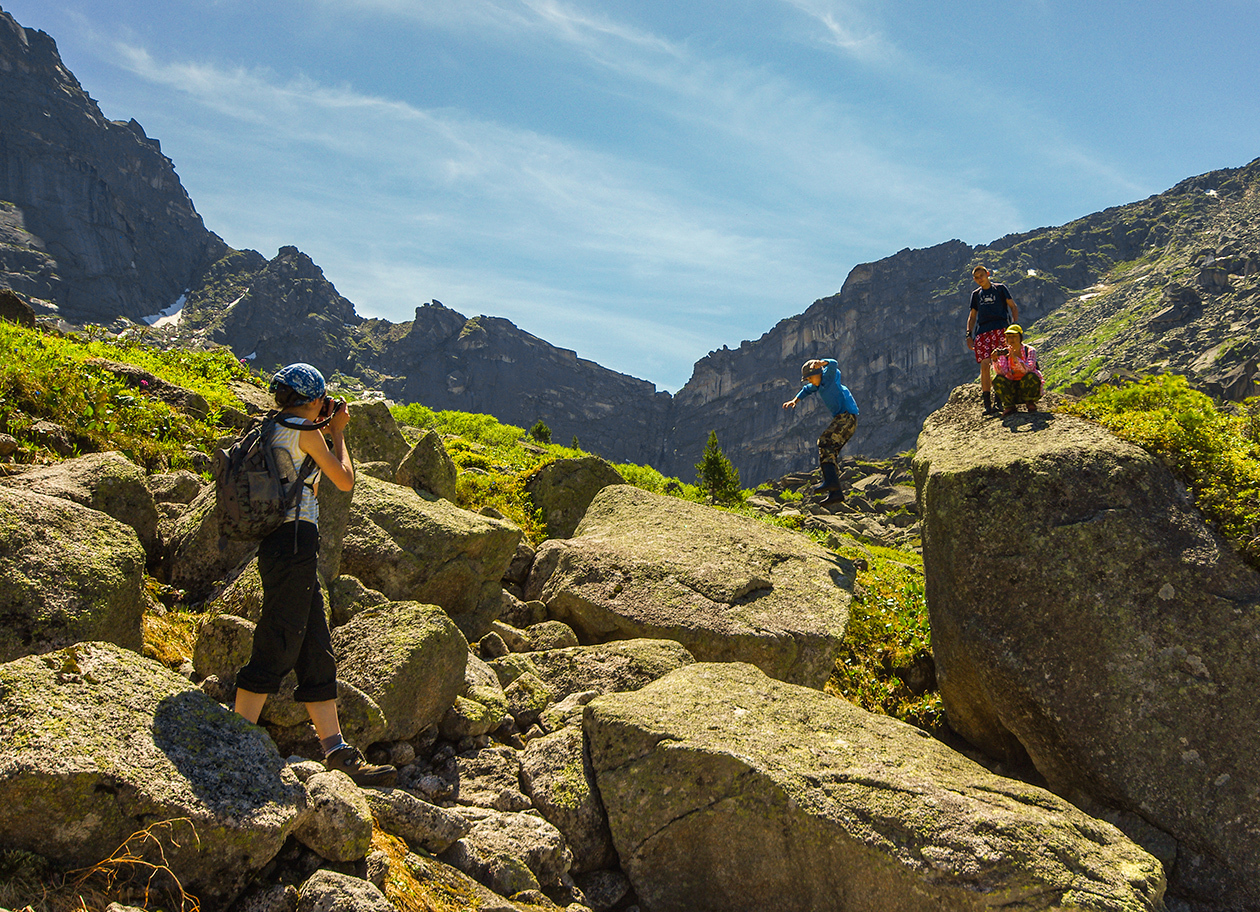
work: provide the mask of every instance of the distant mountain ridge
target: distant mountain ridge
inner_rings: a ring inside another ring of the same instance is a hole
[[[22,27],[0,10],[0,283],[32,299],[37,308],[75,323],[138,321],[183,301],[177,320],[148,332],[172,345],[227,345],[263,370],[304,358],[402,401],[490,414],[525,428],[542,419],[558,443],[577,438],[582,447],[611,459],[650,464],[668,474],[691,477],[711,429],[748,485],[815,465],[815,440],[826,418],[816,400],[791,413],[779,408],[798,389],[799,363],[811,357],[835,357],[863,412],[848,453],[881,457],[913,447],[922,420],[978,372],[963,339],[972,266],[983,261],[1013,290],[1022,321],[1055,383],[1097,379],[1104,371],[1158,367],[1175,370],[1234,399],[1254,390],[1260,319],[1260,162],[1202,175],[1146,200],[974,247],[955,240],[854,267],[838,292],[781,321],[759,339],[710,353],[696,363],[691,380],[673,397],[648,382],[603,368],[492,316],[467,317],[435,302],[416,307],[414,320],[399,323],[361,317],[308,256],[288,245],[270,260],[256,252],[235,250],[203,225],[168,159],[137,123],[109,122],[62,64],[51,37]]]

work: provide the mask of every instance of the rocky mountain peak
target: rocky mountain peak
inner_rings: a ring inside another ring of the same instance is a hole
[[[0,10],[0,108],[3,112],[3,132],[0,144],[0,199],[7,203],[0,215],[0,281],[32,298],[46,311],[55,311],[71,321],[109,322],[121,315],[137,321],[172,304],[188,285],[193,274],[223,248],[222,240],[206,230],[170,161],[136,121],[110,122],[61,61],[54,40],[43,32],[24,28]]]

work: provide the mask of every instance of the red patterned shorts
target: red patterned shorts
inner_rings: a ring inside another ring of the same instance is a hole
[[[1005,329],[996,329],[985,332],[974,339],[974,351],[976,362],[979,363],[990,357],[994,349],[1004,346]]]

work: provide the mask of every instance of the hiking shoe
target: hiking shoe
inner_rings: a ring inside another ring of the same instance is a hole
[[[358,749],[347,745],[331,752],[324,760],[325,769],[345,772],[359,786],[388,788],[393,786],[397,779],[397,770],[394,766],[369,764]]]
[[[843,491],[836,490],[830,492],[827,497],[820,502],[817,506],[826,507],[836,505],[844,502],[845,496]]]
[[[1027,412],[1032,413],[1037,411],[1037,405],[1033,402],[1028,402],[1026,407]]]

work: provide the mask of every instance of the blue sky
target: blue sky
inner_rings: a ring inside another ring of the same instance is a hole
[[[66,64],[111,119],[135,119],[162,144],[207,225],[233,246],[273,255],[285,243],[307,252],[362,315],[409,321],[416,306],[433,298],[467,315],[494,314],[579,355],[675,392],[708,351],[754,338],[838,288],[856,264],[957,237],[974,245],[1146,197],[1187,177],[1260,157],[1260,0],[1120,3],[1095,0],[1013,0],[968,3],[860,0],[306,0],[0,0],[21,25],[50,33]]]

